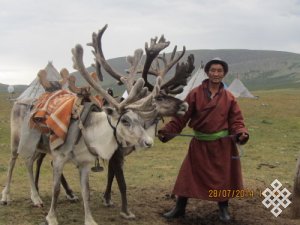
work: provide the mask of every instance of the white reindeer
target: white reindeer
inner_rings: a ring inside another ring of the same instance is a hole
[[[162,116],[166,116],[181,115],[185,113],[187,109],[187,104],[184,102],[167,94],[177,91],[175,89],[180,85],[185,85],[186,80],[194,68],[193,65],[193,59],[189,57],[188,63],[186,64],[177,65],[176,72],[174,78],[164,84],[164,89],[157,95],[154,98],[156,109],[156,114],[152,114],[152,118],[145,121],[148,132],[152,136],[154,136],[155,121]],[[107,189],[104,196],[107,205],[111,205],[110,196],[111,184],[114,176],[116,175],[122,196],[122,210],[121,215],[126,218],[131,218],[135,216],[127,209],[126,185],[123,173],[122,165],[123,161],[123,156],[129,154],[133,148],[123,148],[123,150],[115,152],[113,158],[109,161],[108,180]],[[130,73],[129,77],[124,76],[117,73],[111,68],[110,68],[103,55],[101,47],[101,37],[106,28],[106,25],[97,35],[93,35],[93,44],[96,48],[95,54],[97,62],[101,62],[102,66],[110,73],[114,73],[119,81],[126,83],[129,91],[132,87],[134,75],[139,68],[137,66],[141,58],[141,52],[137,50],[135,56],[128,60],[131,64]],[[9,200],[9,193],[12,171],[18,154],[17,154],[19,134],[20,129],[12,129],[12,156],[9,168],[7,185],[6,186],[2,193],[2,203],[7,203]],[[147,57],[143,72],[145,75],[149,69],[152,62],[158,55],[160,51],[170,44],[162,37],[157,44],[155,39],[151,40],[150,49],[146,44],[146,51]],[[21,104],[15,104],[12,113],[12,128],[20,127],[21,122],[24,120],[24,113],[26,110],[26,106]],[[184,54],[184,49],[181,55],[174,59],[176,49],[175,47],[170,62],[165,64],[165,67],[162,71],[151,67],[150,72],[152,74],[163,78],[173,65],[175,65]],[[38,195],[37,191],[32,191],[32,199],[35,205],[42,206],[42,202]],[[67,186],[66,182],[63,182],[64,186],[69,197],[75,199],[72,190]],[[36,157],[32,157],[28,162],[30,165],[30,173],[32,175],[32,164]],[[33,187],[33,176],[30,175],[31,184]],[[148,82],[147,84],[149,88],[153,89]],[[166,58],[160,58],[165,62],[166,62]]]
[[[174,48],[169,61],[166,57],[165,54],[159,55],[162,50],[169,46],[170,42],[166,41],[163,35],[158,41],[157,38],[151,39],[150,45],[146,44],[145,46],[146,56],[145,62],[142,69],[139,66],[143,54],[143,50],[139,49],[135,51],[133,56],[128,56],[127,59],[131,66],[128,70],[130,74],[126,75],[121,73],[112,68],[106,60],[102,50],[102,36],[107,28],[107,24],[97,34],[93,33],[93,42],[88,45],[93,46],[96,60],[106,71],[110,75],[118,81],[118,82],[125,83],[129,91],[137,76],[137,73],[142,73],[142,76],[149,90],[153,90],[153,86],[147,81],[147,75],[150,74],[160,78],[165,81],[161,86],[159,94],[153,98],[154,100],[156,108],[156,114],[151,119],[147,119],[145,127],[148,134],[154,138],[155,134],[155,129],[160,118],[168,116],[184,115],[188,108],[187,103],[170,95],[182,92],[182,86],[186,85],[187,80],[194,68],[194,59],[193,55],[189,55],[187,62],[179,64],[178,61],[181,59],[185,52],[185,47],[180,54],[176,56],[177,47]],[[127,196],[126,192],[127,188],[123,171],[123,165],[124,157],[132,152],[135,148],[127,148],[122,151],[116,151],[109,161],[108,170],[107,184],[105,192],[103,196],[103,202],[105,206],[111,206],[114,204],[111,200],[111,188],[114,177],[116,177],[121,195],[122,202],[120,215],[124,218],[129,219],[135,218],[135,216],[128,208]],[[176,63],[177,63],[175,74],[172,78],[166,81],[165,76]],[[64,184],[66,192],[72,193],[72,192],[67,183]],[[160,69],[158,60],[163,61],[163,67]]]
[[[167,116],[183,115],[187,111],[188,107],[187,103],[172,96],[169,94],[176,94],[182,92],[182,86],[186,84],[187,80],[194,68],[194,59],[193,55],[189,55],[187,62],[179,64],[178,61],[181,59],[185,52],[185,47],[183,50],[177,57],[176,53],[177,48],[176,45],[168,61],[165,54],[159,55],[162,50],[169,46],[170,42],[166,41],[163,35],[157,42],[157,38],[152,39],[149,46],[147,42],[145,46],[146,58],[143,68],[140,68],[140,62],[143,54],[143,50],[139,49],[135,51],[134,55],[127,57],[127,60],[131,66],[128,70],[128,76],[117,71],[109,65],[104,56],[102,49],[102,36],[107,28],[107,24],[97,34],[93,32],[93,42],[88,44],[94,48],[94,52],[96,63],[99,63],[98,67],[102,66],[106,71],[111,76],[121,83],[125,83],[128,91],[130,91],[138,73],[142,73],[142,76],[149,90],[153,90],[153,86],[147,81],[147,75],[150,74],[154,76],[159,77],[163,80],[170,69],[177,63],[175,74],[172,78],[162,84],[159,94],[153,98],[154,100],[156,108],[156,113],[151,119],[147,118],[145,127],[149,135],[154,138],[155,134],[155,129],[160,118]],[[129,211],[128,207],[126,191],[126,184],[123,169],[123,162],[124,156],[130,154],[135,148],[127,148],[122,151],[116,151],[110,160],[109,160],[107,184],[103,199],[105,207],[113,205],[111,198],[111,186],[115,175],[116,177],[121,195],[122,203],[120,215],[124,218],[128,219],[135,218],[135,215]],[[67,183],[64,186],[67,192],[72,193]],[[163,68],[159,68],[159,60],[163,61]],[[151,64],[155,61],[155,66]],[[102,77],[102,75],[97,76]]]
[[[165,40],[163,36],[157,42],[157,38],[151,40],[150,46],[146,43],[145,52],[146,50],[146,59],[142,70],[139,66],[143,52],[141,49],[136,50],[133,56],[128,56],[127,59],[131,66],[128,70],[129,71],[129,75],[122,74],[111,67],[106,60],[102,51],[102,46],[101,42],[102,36],[107,27],[105,25],[97,34],[93,33],[93,42],[89,45],[94,47],[94,54],[96,59],[96,63],[101,63],[97,66],[99,73],[101,70],[100,65],[113,77],[119,82],[124,82],[130,92],[130,90],[138,72],[144,73],[142,74],[146,82],[148,77],[143,74],[149,73],[163,79],[169,70],[181,59],[185,52],[185,47],[179,55],[175,57],[176,47],[175,47],[171,56],[170,60],[167,60],[165,55],[159,56],[160,52],[171,44]],[[157,123],[161,117],[169,116],[182,115],[186,112],[188,107],[187,103],[172,96],[169,94],[180,93],[183,89],[179,86],[186,85],[186,80],[187,80],[194,68],[194,62],[193,55],[189,55],[187,63],[182,63],[177,65],[174,77],[163,84],[158,95],[154,97],[155,107],[156,105],[156,113],[151,120],[147,119],[145,125],[148,134],[154,138],[155,134],[155,130]],[[104,205],[109,206],[113,205],[111,198],[111,188],[114,176],[116,176],[121,194],[122,203],[120,215],[124,218],[128,219],[135,218],[135,215],[129,211],[128,207],[126,191],[126,184],[123,169],[123,162],[124,156],[130,154],[135,148],[127,148],[120,151],[116,151],[110,160],[109,160],[107,184],[104,196],[103,197]],[[63,176],[62,177],[62,182],[68,197],[74,199],[74,195]],[[164,63],[164,67],[160,68],[153,66],[151,62],[155,61],[158,66],[157,58],[158,58]],[[39,160],[37,168],[36,184],[38,181],[38,175],[42,160]],[[153,90],[153,86],[147,82],[147,86],[151,90]],[[102,77],[102,75],[98,73],[98,77]],[[71,88],[75,90],[77,88]]]
[[[74,146],[74,136],[72,127],[78,125],[78,121],[72,123],[65,142],[59,149],[50,151],[53,158],[53,181],[52,200],[50,209],[46,218],[47,224],[58,224],[55,211],[58,196],[60,188],[60,180],[63,168],[66,162],[71,161],[76,164],[80,172],[80,181],[82,189],[82,194],[85,212],[85,224],[97,224],[94,220],[91,214],[88,202],[89,198],[88,177],[91,163],[98,157],[109,160],[115,151],[121,147],[139,146],[140,147],[151,147],[153,144],[153,139],[148,135],[143,127],[144,121],[140,115],[151,118],[153,106],[152,111],[138,112],[137,108],[143,111],[145,103],[149,104],[154,96],[148,95],[145,99],[146,88],[143,88],[144,82],[142,79],[138,80],[132,89],[127,100],[119,103],[112,97],[106,94],[101,86],[93,82],[85,68],[82,60],[83,54],[83,48],[78,44],[72,51],[75,66],[98,93],[105,97],[112,106],[104,109],[105,112],[94,112],[90,114],[82,130],[82,136],[78,144]],[[23,152],[27,154],[26,164],[30,180],[31,188],[31,197],[35,205],[43,204],[39,196],[34,183],[32,167],[37,154],[37,146],[40,140],[41,133],[37,130],[31,129],[28,125],[29,116],[25,116],[22,124],[22,128],[19,141],[16,137],[14,141],[18,142],[18,152]],[[8,183],[2,193],[2,201],[8,201],[8,196],[10,184]],[[153,95],[159,91],[160,82],[158,81]],[[10,177],[7,182],[11,182]],[[13,167],[14,162],[10,164]]]

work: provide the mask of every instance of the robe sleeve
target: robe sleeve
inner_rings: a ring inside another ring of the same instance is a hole
[[[158,135],[159,139],[163,142],[166,142],[170,140],[176,136],[176,134],[180,134],[182,130],[186,125],[189,120],[190,120],[191,116],[195,109],[195,91],[194,93],[193,91],[189,93],[185,100],[188,104],[189,106],[188,111],[184,114],[186,115],[180,116],[172,117],[171,121],[164,126],[163,128],[158,131]]]
[[[249,139],[249,134],[246,128],[244,123],[244,119],[242,115],[242,113],[236,99],[234,99],[231,104],[230,110],[229,113],[229,130],[230,134],[232,134],[236,136],[237,139],[242,133],[246,133],[248,136]],[[248,140],[248,139],[244,141],[242,141],[244,142],[239,144],[245,144]]]

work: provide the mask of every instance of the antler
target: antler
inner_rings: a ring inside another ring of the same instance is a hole
[[[175,64],[178,63],[185,53],[185,45],[183,48],[182,52],[176,55],[177,49],[176,45],[173,50],[169,60],[167,60],[165,52],[159,57],[159,52],[169,45],[170,42],[166,42],[164,36],[162,36],[156,45],[156,38],[151,40],[151,45],[149,49],[147,42],[145,47],[146,51],[147,57],[145,64],[142,77],[144,78],[146,85],[152,91],[153,87],[147,80],[147,75],[150,74],[155,76],[164,79],[166,75]],[[177,64],[176,69],[175,75],[172,79],[161,86],[161,90],[163,90],[167,93],[175,94],[183,91],[183,89],[178,87],[182,85],[186,85],[187,79],[190,75],[194,68],[193,63],[194,65],[194,60],[193,56],[188,56],[188,64],[180,64],[182,65]],[[163,64],[163,68],[160,68],[159,59]],[[156,61],[155,66],[151,63],[155,60]]]
[[[40,84],[42,85],[45,90],[49,89],[53,86],[51,84],[47,79],[47,74],[46,70],[43,69],[39,71],[37,75],[38,75]]]
[[[175,74],[173,78],[172,78],[161,86],[161,90],[162,88],[166,93],[175,94],[181,93],[183,91],[182,85],[184,86],[187,84],[187,80],[190,76],[195,67],[194,64],[194,55],[192,54],[190,54],[187,59],[187,62],[185,63],[182,62],[181,64],[179,63],[177,64]]]
[[[131,108],[130,104],[138,101],[139,100],[143,101],[142,100],[145,96],[147,92],[147,88],[145,87],[144,86],[144,80],[140,78],[136,82],[129,93],[129,96],[125,100],[120,103],[119,103],[102,88],[101,85],[92,78],[87,71],[83,62],[83,50],[82,46],[78,44],[72,50],[73,58],[72,56],[73,62],[73,67],[80,72],[80,73],[89,84],[101,95],[115,108],[117,109],[117,111],[121,113],[123,110]],[[143,108],[139,110],[143,111]]]
[[[91,46],[94,48],[94,51],[92,51],[95,57],[95,61],[103,66],[103,67],[107,73],[108,73],[121,83],[121,77],[125,76],[124,75],[114,70],[107,62],[104,56],[102,48],[102,43],[101,41],[103,34],[107,28],[108,25],[106,24],[103,28],[98,31],[98,35],[94,32],[93,31],[92,38],[92,43],[89,43],[86,45]]]
[[[142,71],[142,76],[145,82],[145,86],[151,91],[153,90],[153,86],[148,82],[147,77],[148,73],[164,79],[169,70],[182,58],[185,53],[185,46],[180,54],[176,55],[177,50],[177,46],[174,47],[173,51],[169,60],[167,60],[166,55],[159,56],[160,52],[164,49],[169,46],[170,42],[165,39],[163,34],[158,41],[157,37],[150,39],[150,45],[146,42],[145,44],[146,58],[144,66]],[[104,56],[102,48],[102,37],[104,33],[107,28],[107,24],[101,29],[99,30],[98,34],[93,33],[92,38],[92,43],[87,44],[93,47],[94,49],[93,53],[95,57],[96,64],[98,64],[98,68],[100,68],[100,63],[105,70],[109,74],[119,82],[124,84],[128,93],[132,89],[135,79],[139,69],[139,65],[143,54],[143,50],[139,49],[135,50],[134,55],[127,57],[127,61],[131,66],[128,71],[129,75],[127,76],[113,69],[108,63]],[[162,87],[169,89],[165,92],[171,92],[175,88],[170,85],[175,82],[180,83],[182,85],[186,85],[186,80],[188,76],[185,79],[178,75],[182,73],[177,72],[172,80],[172,82],[167,84]],[[161,70],[157,59],[161,60],[164,66]],[[154,60],[157,60],[155,69],[152,64]],[[178,67],[178,70],[183,71],[183,68]],[[179,78],[180,77],[180,81],[175,80]],[[181,91],[179,89],[175,91]]]
[[[119,84],[124,83],[128,92],[131,90],[134,83],[135,78],[138,66],[141,60],[143,54],[143,50],[142,49],[138,49],[134,52],[134,56],[128,56],[127,59],[131,66],[129,70],[129,75],[127,76],[113,69],[108,63],[104,56],[102,48],[102,37],[104,33],[107,28],[107,23],[103,28],[98,31],[98,34],[94,33],[92,35],[92,43],[88,43],[88,46],[92,46],[94,49],[93,53],[95,57],[96,65],[96,69],[97,67],[100,72],[100,63],[105,70],[108,74],[109,74],[119,82]]]
[[[67,82],[69,74],[68,70],[65,68],[63,68],[60,72],[62,79],[58,81],[49,81],[47,78],[47,74],[46,70],[43,69],[38,72],[38,77],[41,84],[45,90],[45,91],[49,92],[53,92],[57,90],[62,89],[63,85]]]
[[[176,54],[177,50],[177,46],[175,46],[173,50],[169,60],[168,60],[164,52],[160,57],[159,55],[162,50],[169,46],[170,42],[165,39],[163,34],[159,39],[159,41],[157,37],[150,39],[150,45],[146,42],[145,44],[146,58],[143,69],[140,69],[140,64],[143,53],[143,49],[138,49],[135,51],[133,56],[128,56],[127,61],[131,66],[128,70],[129,75],[127,76],[113,69],[108,63],[104,56],[102,48],[102,37],[104,33],[107,28],[107,24],[103,28],[98,31],[99,34],[93,33],[92,38],[92,43],[87,44],[93,47],[94,49],[93,53],[95,57],[96,64],[96,68],[101,72],[100,68],[103,67],[108,74],[109,74],[119,82],[119,84],[124,83],[128,93],[132,89],[134,82],[137,73],[142,72],[142,76],[145,82],[145,86],[151,91],[153,90],[153,85],[149,83],[147,79],[147,75],[150,74],[155,76],[164,79],[166,75],[175,64],[178,63],[185,53],[185,45],[183,49],[180,54]],[[175,94],[182,92],[183,89],[180,86],[186,85],[187,79],[190,75],[194,68],[194,59],[190,55],[186,64],[183,63],[176,66],[176,71],[173,78],[160,87],[167,93]],[[159,60],[163,63],[163,68],[160,68]],[[153,65],[154,60],[156,60],[156,66]],[[101,81],[102,73],[101,76],[97,75]]]
[[[89,84],[101,95],[112,105],[117,109],[119,109],[119,105],[117,101],[111,96],[107,94],[105,90],[97,83],[94,80],[89,74],[84,65],[83,60],[83,50],[82,46],[78,44],[72,50],[73,58],[72,56],[74,70],[75,69],[78,70],[80,73]]]
[[[68,82],[69,72],[66,68],[62,68],[60,72],[60,74],[62,78],[59,82],[62,87],[64,86],[62,85],[64,85]]]
[[[127,56],[126,61],[132,66],[128,69],[129,73],[128,77],[124,77],[122,80],[127,89],[127,93],[128,92],[131,90],[132,86],[134,83],[138,69],[138,67],[141,61],[143,54],[143,50],[141,49],[136,49],[133,56]]]
[[[157,110],[156,105],[153,100],[154,100],[154,97],[158,95],[160,91],[160,87],[162,83],[162,80],[159,76],[156,80],[156,83],[154,87],[152,92],[147,96],[144,98],[139,100],[132,104],[131,103],[130,109],[134,110],[139,114],[145,119],[154,118],[156,117],[158,113]]]
[[[68,87],[70,91],[78,95],[78,96],[89,97],[91,94],[90,86],[82,87],[77,87],[76,84],[76,80],[75,76],[71,75],[70,77],[69,75],[68,82]]]
[[[165,76],[170,69],[182,58],[185,53],[185,46],[183,46],[183,48],[182,52],[175,57],[177,49],[177,46],[175,46],[172,53],[169,61],[168,61],[164,52],[162,56],[158,56],[158,60],[159,59],[163,62],[164,66],[164,68],[162,69],[159,68],[159,64],[157,61],[156,68],[151,71],[154,75],[162,77],[164,79]]]
[[[96,66],[98,62],[98,66],[102,65],[106,72],[108,73],[114,78],[120,82],[121,82],[121,77],[123,77],[123,74],[121,74],[113,69],[107,62],[104,56],[102,49],[101,39],[103,34],[107,27],[107,23],[101,30],[100,29],[97,35],[95,32],[92,35],[92,43],[89,43],[86,45],[91,46],[95,49],[92,51],[95,57],[96,64]]]
[[[162,35],[157,43],[157,38],[156,36],[153,40],[151,37],[150,43],[150,47],[148,47],[148,43],[147,42],[145,43],[146,59],[143,70],[142,75],[142,76],[145,81],[145,86],[147,86],[150,91],[151,89],[152,91],[153,87],[147,80],[147,76],[152,63],[162,50],[169,46],[170,42],[165,40],[164,35]],[[151,74],[157,74],[153,70]]]

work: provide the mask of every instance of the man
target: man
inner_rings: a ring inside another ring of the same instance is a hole
[[[188,198],[194,198],[206,200],[217,201],[219,206],[219,219],[226,222],[230,220],[230,216],[228,210],[228,202],[229,198],[235,197],[239,190],[243,189],[242,180],[241,167],[236,144],[245,144],[248,140],[249,136],[244,124],[243,116],[235,98],[229,91],[225,90],[222,80],[228,71],[228,64],[219,58],[215,58],[207,63],[204,69],[208,77],[202,84],[190,91],[186,99],[189,105],[189,109],[183,117],[173,117],[171,121],[162,129],[158,133],[159,138],[162,142],[166,142],[173,138],[176,134],[180,133],[187,123],[194,131],[194,136],[190,143],[187,155],[183,162],[174,187],[173,192],[177,197],[176,206],[170,211],[163,215],[167,218],[174,218],[184,216]]]

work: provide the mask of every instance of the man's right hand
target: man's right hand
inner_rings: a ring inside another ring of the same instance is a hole
[[[163,131],[161,130],[159,130],[157,136],[160,141],[164,143],[166,143],[167,142],[167,138]]]

